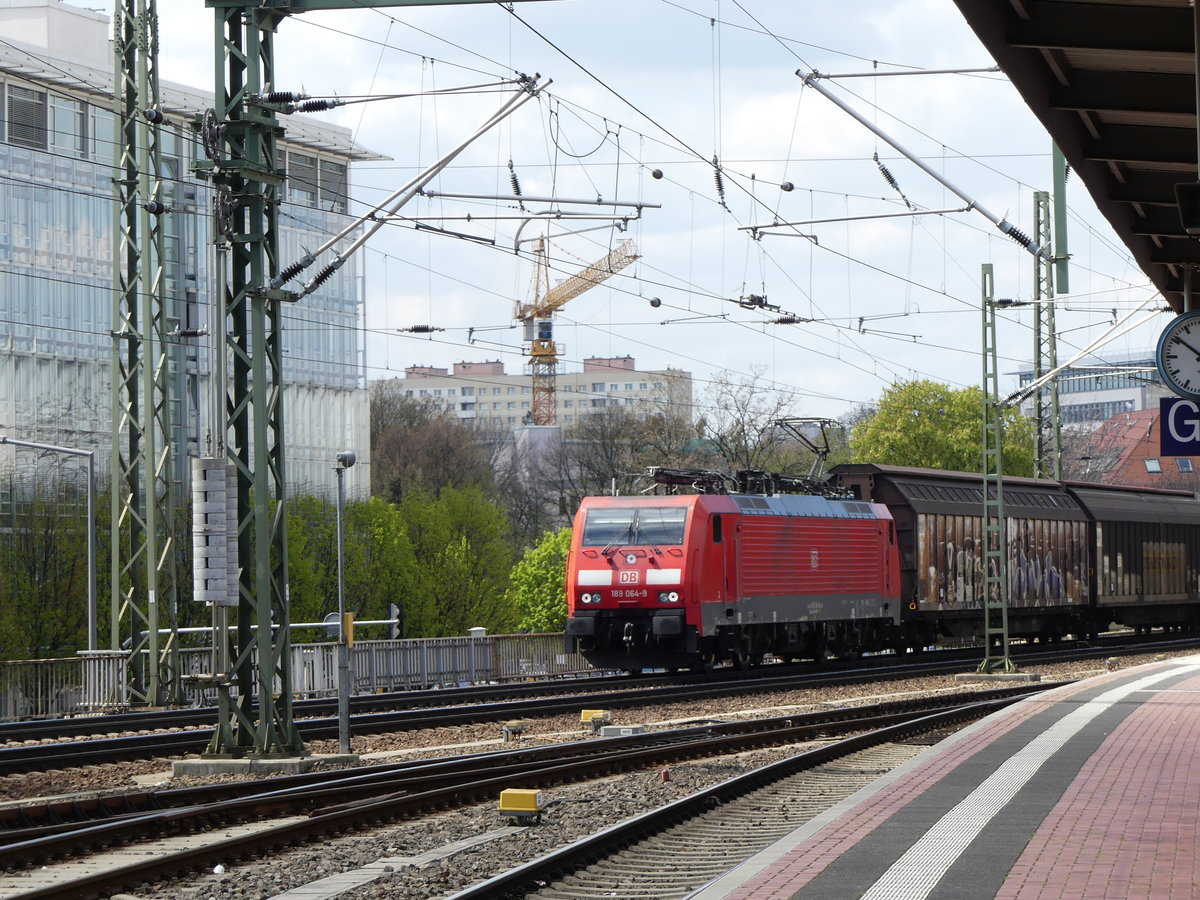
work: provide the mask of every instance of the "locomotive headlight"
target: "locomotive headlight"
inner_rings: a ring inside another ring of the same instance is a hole
[[[584,604],[596,604],[600,602],[602,596],[597,592],[593,593],[589,592],[580,593],[580,602]]]
[[[659,602],[668,603],[678,603],[680,599],[680,594],[676,591],[662,591],[658,593],[658,598]]]

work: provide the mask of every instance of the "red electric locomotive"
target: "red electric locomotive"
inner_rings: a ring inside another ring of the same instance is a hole
[[[894,524],[887,507],[875,503],[804,495],[702,494],[586,498],[577,513],[567,571],[568,649],[580,651],[597,668],[637,671],[648,667],[702,668],[724,659],[742,667],[758,661],[768,652],[782,659],[811,658],[884,649],[900,643],[900,571]]]

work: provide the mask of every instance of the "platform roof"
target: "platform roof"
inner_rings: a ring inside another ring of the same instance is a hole
[[[1185,269],[1200,265],[1200,240],[1184,231],[1175,185],[1197,182],[1197,148],[1195,24],[1190,0],[954,0],[967,21],[1062,150],[1073,169],[1139,265],[1175,309],[1181,311]],[[1200,291],[1200,276],[1192,286]]]

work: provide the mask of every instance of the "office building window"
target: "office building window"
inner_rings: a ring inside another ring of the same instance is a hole
[[[605,389],[605,383],[592,383],[591,388],[593,393],[603,393]]]
[[[58,97],[52,97],[51,103],[52,115],[52,149],[60,154],[82,158],[86,157],[87,149],[85,105],[80,101]]]
[[[287,154],[288,170],[289,196],[291,201],[307,206],[315,206],[317,202],[317,161],[316,157],[292,151]]]
[[[345,164],[323,159],[320,163],[320,193],[321,207],[327,211],[346,212],[347,184],[347,169]]]
[[[7,104],[8,136],[9,142],[21,146],[45,150],[47,146],[47,121],[46,94],[42,91],[36,91],[17,85],[8,85]]]
[[[1194,473],[1192,459],[1179,457],[1176,460],[1177,467],[1179,472],[1185,474]]]
[[[88,106],[89,120],[88,129],[89,157],[95,161],[108,162],[112,155],[112,147],[114,128],[113,115],[111,111],[95,106]]]
[[[1161,473],[1161,467],[1159,459],[1155,458],[1146,458],[1144,462],[1147,473]]]

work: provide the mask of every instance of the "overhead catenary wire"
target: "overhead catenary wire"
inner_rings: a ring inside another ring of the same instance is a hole
[[[718,295],[722,292],[718,291],[712,291],[711,294],[712,292],[714,295]],[[856,263],[861,264],[862,260],[856,260]]]

